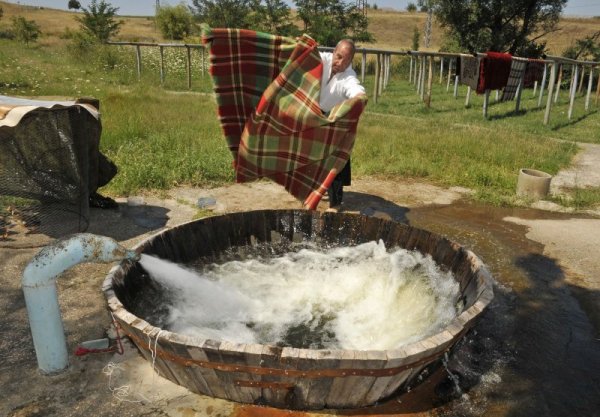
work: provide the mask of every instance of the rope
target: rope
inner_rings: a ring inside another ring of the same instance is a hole
[[[157,334],[155,339],[154,342],[154,348],[153,350],[151,344],[152,340],[149,334],[148,337],[148,349],[151,353],[152,361],[152,370],[154,374],[155,368],[155,363],[157,355],[157,345],[160,335],[163,331],[163,329],[161,329]]]
[[[113,388],[111,384],[112,378],[113,373],[117,370],[122,371],[123,369],[117,364],[113,362],[109,362],[103,369],[103,373],[108,376],[108,387],[112,394],[115,399],[119,402],[141,403],[141,400],[132,400],[128,398],[131,394],[131,389],[130,385],[123,385],[119,387]]]

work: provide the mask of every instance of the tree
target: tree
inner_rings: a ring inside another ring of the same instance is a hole
[[[543,36],[556,30],[561,12],[568,0],[463,0],[459,1],[451,0],[432,0],[434,12],[442,27],[446,28],[451,36],[456,39],[461,48],[470,52],[487,51],[507,52],[523,56],[539,56],[545,48],[545,43],[537,41]]]
[[[110,37],[116,35],[119,31],[121,25],[125,22],[115,20],[115,16],[118,8],[112,6],[103,0],[98,1],[96,0],[92,0],[92,1],[88,9],[82,8],[84,15],[81,17],[76,17],[80,24],[83,31],[88,34],[94,37],[98,40],[103,43],[107,42]]]
[[[420,37],[420,32],[418,28],[416,26],[413,31],[412,44],[412,50],[414,51],[418,51],[419,49],[420,43],[419,45]]]
[[[79,1],[77,0],[69,0],[68,5],[68,9],[73,9],[77,10],[81,8],[81,5]]]
[[[261,0],[253,0],[252,8],[253,12],[249,17],[250,27],[256,30],[269,33],[285,36],[295,36],[299,34],[297,27],[293,25],[289,6],[281,0],[264,0],[264,5]]]
[[[252,14],[252,0],[192,0],[193,6],[196,10],[194,14],[204,23],[206,23],[213,27],[248,28],[250,28],[250,23],[247,18]]]
[[[176,6],[166,6],[158,7],[156,11],[155,21],[159,30],[165,38],[179,40],[190,34],[193,26],[193,17],[189,9],[184,4],[180,4]]]
[[[304,30],[312,36],[322,45],[327,46],[335,46],[338,41],[343,38],[351,38],[357,41],[373,41],[374,39],[371,33],[367,32],[368,24],[368,20],[356,6],[352,4],[347,4],[340,0],[294,0],[297,7],[297,15],[302,21],[304,25]]]
[[[40,29],[36,22],[32,20],[28,20],[21,16],[17,16],[12,18],[12,30],[17,40],[26,43],[24,44],[29,44],[29,42],[36,41],[41,33]]]
[[[427,49],[430,46],[432,30],[433,12],[433,5],[435,0],[418,0],[418,4],[421,12],[427,12],[427,15],[424,32],[424,45]]]
[[[580,59],[594,61],[600,60],[600,31],[598,31],[593,34],[580,39],[575,40],[575,45],[570,46],[563,52],[563,56],[576,60]]]
[[[417,11],[417,7],[415,3],[409,2],[407,6],[406,7],[407,12],[413,13]]]

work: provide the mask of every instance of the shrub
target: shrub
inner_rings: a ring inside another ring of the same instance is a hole
[[[33,41],[36,41],[41,33],[39,26],[32,20],[28,20],[21,16],[17,16],[12,18],[12,31],[14,34],[15,39],[26,44]]]
[[[114,17],[118,8],[113,7],[108,3],[102,0],[98,3],[97,0],[92,0],[92,1],[88,9],[82,8],[84,15],[81,17],[75,17],[80,24],[83,31],[96,38],[101,42],[107,42],[109,38],[115,35],[119,32],[121,25],[125,22],[115,20]]]
[[[157,9],[155,20],[157,27],[165,38],[170,39],[181,40],[191,33],[192,25],[192,15],[188,8],[183,3],[176,6],[162,6]]]

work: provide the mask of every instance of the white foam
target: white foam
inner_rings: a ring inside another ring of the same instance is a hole
[[[387,350],[427,337],[447,324],[456,314],[455,306],[460,287],[449,273],[442,273],[429,256],[400,249],[388,253],[383,243],[370,242],[354,247],[345,247],[323,250],[315,248],[298,250],[277,258],[234,261],[214,266],[207,273],[199,274],[163,260],[143,255],[140,262],[153,278],[177,295],[177,301],[171,306],[168,326],[171,331],[208,338],[243,343],[275,344],[282,340],[289,328],[303,323],[312,328],[323,326],[323,330],[334,333],[336,340],[324,341],[325,347],[332,349]]]

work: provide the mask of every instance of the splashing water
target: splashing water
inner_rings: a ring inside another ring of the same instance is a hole
[[[401,249],[387,252],[382,241],[365,243],[358,246],[322,249],[304,244],[279,257],[261,257],[212,265],[200,273],[148,255],[142,255],[140,263],[153,279],[166,288],[173,294],[165,327],[174,332],[206,338],[243,343],[256,343],[309,348],[376,350],[392,349],[429,336],[448,324],[455,317],[459,286],[450,273],[440,271],[430,256]]]

